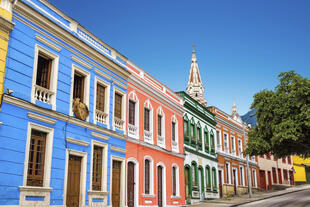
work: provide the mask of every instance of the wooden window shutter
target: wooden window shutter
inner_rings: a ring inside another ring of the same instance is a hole
[[[174,122],[172,122],[172,140],[175,141],[176,135],[176,128],[175,127],[176,123]]]
[[[84,102],[84,85],[85,77],[81,74],[76,72],[74,75],[73,98],[73,99],[78,98],[80,98],[80,101],[83,102]]]
[[[150,194],[150,161],[146,159],[145,162],[145,194]]]
[[[101,191],[102,181],[102,164],[103,148],[98,146],[94,146],[93,157],[93,163],[92,180],[92,190]]]
[[[162,136],[162,116],[160,115],[158,115],[158,135],[161,136]]]
[[[173,196],[176,196],[176,167],[173,167],[172,170],[172,178],[173,180],[172,179],[173,183]]]
[[[115,106],[114,112],[114,116],[119,119],[122,119],[122,95],[121,95],[117,93],[115,93],[115,103],[113,104],[115,104],[114,108]]]
[[[105,104],[105,87],[100,84],[97,84],[96,100],[96,109],[101,111],[104,112]]]
[[[51,88],[50,87],[50,78],[51,74],[52,60],[43,54],[39,53],[38,55],[37,70],[36,85],[43,87],[47,89]]]
[[[28,164],[27,181],[27,185],[30,186],[38,186],[43,187],[44,169],[45,151],[46,143],[46,139],[47,133],[41,132],[36,130],[32,130],[31,132],[31,136],[29,153]]]
[[[129,100],[129,124],[134,125],[135,125],[135,104],[137,103],[133,102],[135,101]]]
[[[146,108],[144,108],[144,130],[149,131],[150,131],[150,110]]]

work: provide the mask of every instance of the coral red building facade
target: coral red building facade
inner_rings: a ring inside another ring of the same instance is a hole
[[[127,95],[127,128],[128,140],[126,148],[126,194],[127,206],[180,206],[185,204],[184,195],[184,172],[183,167],[184,163],[183,140],[183,111],[182,100],[173,92],[133,63],[128,61],[127,65],[129,70],[132,74],[128,82]]]

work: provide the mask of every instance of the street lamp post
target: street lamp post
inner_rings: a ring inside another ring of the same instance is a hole
[[[249,156],[247,153],[246,158],[247,175],[248,186],[249,198],[253,197],[252,196],[252,191],[251,178],[250,173],[249,160]],[[244,138],[245,140],[246,139],[245,132],[244,126],[243,125],[243,130]],[[245,141],[246,145],[247,144],[246,140]]]

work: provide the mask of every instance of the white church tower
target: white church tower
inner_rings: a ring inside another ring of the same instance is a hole
[[[187,94],[191,96],[193,98],[200,103],[205,106],[207,106],[207,102],[204,97],[204,87],[202,83],[201,77],[199,71],[198,65],[195,53],[194,45],[193,44],[192,58],[190,71],[189,78],[186,90]]]

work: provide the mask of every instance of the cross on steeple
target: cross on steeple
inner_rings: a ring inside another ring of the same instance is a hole
[[[201,77],[199,71],[197,60],[195,52],[195,46],[193,43],[192,48],[193,48],[192,52],[192,56],[191,65],[188,83],[187,85],[186,92],[193,98],[203,105],[207,106],[207,102],[204,97],[204,87],[202,83]]]

